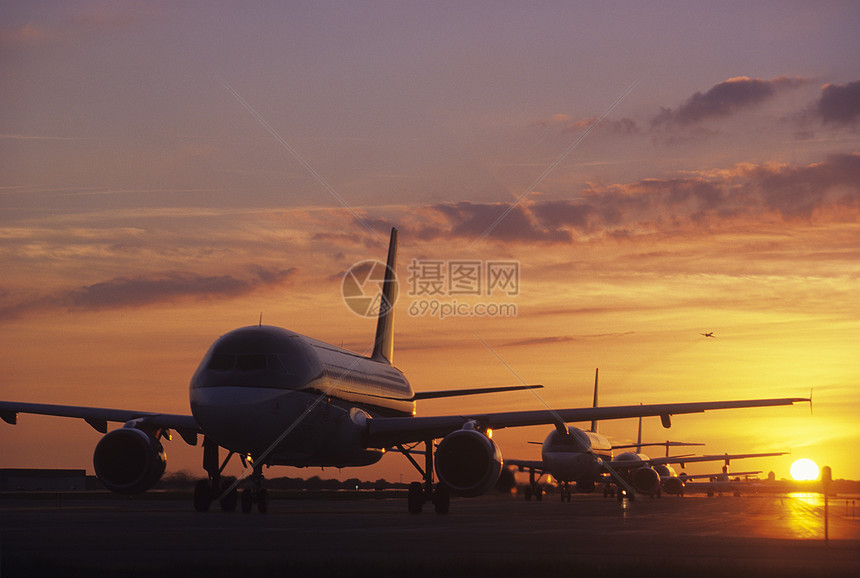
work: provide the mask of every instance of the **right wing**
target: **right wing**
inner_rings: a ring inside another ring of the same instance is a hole
[[[521,471],[528,469],[543,472],[545,471],[543,462],[540,460],[528,460],[508,459],[504,459],[504,465],[517,467]]]
[[[724,461],[727,466],[731,460],[738,459],[781,456],[790,452],[772,452],[770,453],[729,454],[706,455],[700,456],[673,456],[662,458],[654,458],[644,461],[650,465],[669,464],[680,464],[682,468],[688,463],[718,461]]]
[[[149,427],[175,430],[189,445],[195,445],[197,434],[203,432],[194,417],[190,415],[167,414],[150,412],[117,409],[17,402],[8,402],[2,401],[0,405],[0,419],[12,425],[16,425],[18,413],[36,414],[83,419],[95,429],[101,433],[107,433],[107,422],[114,422],[125,423],[135,420],[139,420],[140,425]]]

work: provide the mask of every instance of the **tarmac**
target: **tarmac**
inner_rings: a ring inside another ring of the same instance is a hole
[[[382,492],[332,493],[326,495],[280,494],[272,492],[268,514],[221,513],[216,504],[209,513],[194,513],[189,494],[150,493],[130,499],[106,494],[0,494],[0,576],[167,576],[264,576],[405,575],[411,578],[426,576],[598,576],[734,576],[860,576],[860,521],[854,511],[854,497],[829,500],[826,541],[823,499],[820,495],[640,498],[622,503],[596,495],[575,495],[568,504],[551,495],[539,502],[498,495],[452,500],[450,514],[437,516],[429,503],[422,515],[407,514],[405,496]]]

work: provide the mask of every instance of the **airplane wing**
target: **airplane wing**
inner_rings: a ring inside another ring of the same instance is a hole
[[[480,428],[489,429],[598,420],[620,419],[643,416],[661,416],[664,425],[670,424],[669,416],[676,414],[698,413],[710,410],[788,405],[809,400],[808,398],[778,398],[774,399],[742,400],[621,406],[616,406],[524,411],[427,417],[380,417],[369,419],[365,439],[366,447],[388,448],[398,444],[423,441],[443,437],[461,428],[469,422],[475,422]]]
[[[671,464],[679,464],[684,468],[686,463],[717,461],[723,461],[728,465],[731,460],[738,459],[779,456],[788,454],[788,452],[773,452],[769,453],[730,454],[695,456],[673,456],[661,458],[655,458],[644,461],[650,465]]]
[[[521,472],[524,469],[532,469],[536,471],[544,471],[544,463],[540,460],[530,460],[508,459],[504,459],[504,466],[512,466],[517,467]]]
[[[184,440],[191,445],[196,445],[196,435],[203,432],[193,416],[188,415],[168,414],[130,410],[74,406],[16,402],[0,402],[0,417],[6,422],[13,425],[17,423],[17,413],[36,414],[83,419],[95,429],[102,433],[107,433],[107,422],[126,423],[137,419],[139,426],[174,430],[181,435]]]
[[[729,478],[749,476],[756,475],[762,473],[762,469],[757,471],[747,471],[743,472],[721,473],[697,474],[689,475],[685,473],[679,474],[679,478],[684,480],[707,479],[723,476],[727,478],[725,481],[729,481]]]

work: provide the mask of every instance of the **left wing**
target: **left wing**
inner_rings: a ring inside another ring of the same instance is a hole
[[[194,417],[190,415],[168,414],[130,410],[46,404],[14,402],[0,402],[0,417],[6,422],[13,425],[17,423],[17,413],[38,414],[83,419],[95,429],[102,433],[107,433],[107,422],[115,422],[126,423],[132,421],[137,421],[137,427],[149,427],[163,429],[174,429],[189,445],[195,445],[197,434],[203,432]]]
[[[791,405],[797,402],[809,401],[809,398],[776,398],[774,399],[741,400],[664,404],[575,408],[555,410],[541,410],[426,417],[380,417],[369,419],[365,440],[366,447],[388,448],[398,444],[423,441],[443,437],[471,422],[481,429],[497,429],[536,425],[601,420],[619,419],[660,415],[665,427],[671,424],[669,416],[676,414],[698,413],[710,410]]]

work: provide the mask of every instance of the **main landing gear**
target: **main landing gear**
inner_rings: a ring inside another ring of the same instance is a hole
[[[425,440],[425,465],[423,469],[410,454],[410,450],[398,444],[397,448],[412,464],[422,476],[424,482],[413,482],[409,485],[407,502],[409,514],[421,514],[424,504],[428,502],[433,503],[436,514],[448,514],[450,506],[450,491],[443,483],[433,483],[433,445],[432,440]]]
[[[204,454],[203,465],[208,475],[208,479],[198,481],[195,486],[194,493],[194,506],[196,511],[201,512],[208,511],[213,501],[218,500],[222,511],[227,512],[235,512],[239,499],[238,484],[234,481],[223,479],[221,475],[234,453],[230,452],[219,466],[219,446],[207,438],[204,438],[203,445]],[[250,514],[255,504],[259,513],[266,513],[268,509],[268,498],[266,489],[262,485],[263,477],[260,464],[252,466],[251,487],[243,490],[241,496],[242,511]]]
[[[534,468],[529,468],[529,483],[525,486],[524,495],[526,501],[531,501],[533,495],[537,501],[542,501],[544,490],[540,482],[540,476],[536,477],[536,473]]]
[[[570,482],[561,482],[559,485],[560,496],[561,502],[566,502],[564,501],[570,502],[572,493],[570,487]]]

